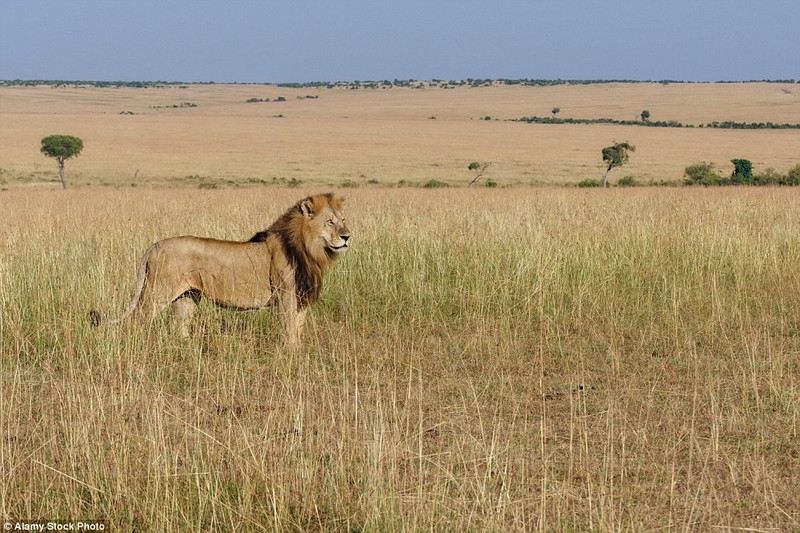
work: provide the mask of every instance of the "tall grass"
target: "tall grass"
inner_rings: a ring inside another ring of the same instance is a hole
[[[301,352],[282,351],[276,313],[238,314],[203,304],[192,341],[184,342],[171,335],[168,320],[91,330],[86,319],[87,310],[121,311],[130,296],[138,256],[157,238],[186,233],[242,239],[261,229],[307,191],[256,189],[248,191],[121,191],[3,192],[0,199],[0,510],[4,518],[101,518],[118,530],[612,530],[744,528],[789,530],[800,528],[800,445],[797,433],[800,410],[800,205],[797,191],[625,190],[380,190],[347,192],[353,247],[327,277],[322,300],[312,311]]]

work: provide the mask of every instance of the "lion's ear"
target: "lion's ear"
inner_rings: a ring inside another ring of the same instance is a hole
[[[305,200],[300,203],[300,209],[303,215],[307,217],[310,217],[314,215],[313,210],[309,201]]]

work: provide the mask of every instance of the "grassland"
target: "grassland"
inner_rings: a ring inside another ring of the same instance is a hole
[[[590,191],[557,188],[486,190],[357,189],[348,194],[353,247],[332,271],[320,302],[312,311],[304,349],[293,355],[278,347],[278,316],[269,312],[242,315],[203,304],[195,337],[186,343],[170,335],[167,320],[92,331],[85,317],[88,309],[121,310],[131,294],[135,263],[145,246],[162,236],[188,233],[243,239],[264,226],[306,190],[177,190],[91,189],[60,191],[4,191],[0,207],[0,512],[4,518],[103,518],[115,530],[544,530],[735,530],[786,531],[800,529],[800,274],[800,192],[786,189],[731,190],[661,189]]]
[[[359,90],[212,85],[139,89],[0,87],[0,251],[0,519],[105,519],[112,531],[404,530],[539,531],[790,531],[800,529],[800,194],[795,188],[738,189],[650,188],[595,190],[525,185],[573,183],[597,176],[601,148],[614,140],[630,140],[638,149],[621,173],[643,181],[680,180],[685,166],[704,159],[725,167],[734,156],[783,172],[800,162],[800,137],[796,130],[737,131],[578,125],[537,125],[506,121],[561,109],[560,117],[635,119],[646,108],[654,120],[800,123],[800,90],[797,85],[755,83]],[[281,349],[277,312],[239,314],[203,303],[194,337],[188,343],[171,335],[168,318],[94,330],[87,321],[88,310],[121,311],[131,297],[136,263],[148,244],[170,235],[191,234],[243,240],[264,227],[300,196],[345,184],[359,186],[345,191],[354,246],[331,271],[298,353]],[[38,152],[40,138],[55,133],[78,135],[87,147],[66,169],[74,189],[57,191],[56,165]],[[435,179],[458,185],[469,181],[468,163],[490,161],[489,177],[511,187],[432,190],[396,186]],[[293,179],[303,182],[298,188],[271,186]]]
[[[53,133],[76,135],[86,141],[83,155],[68,163],[68,175],[74,185],[215,186],[241,185],[294,179],[313,185],[418,183],[433,179],[463,185],[471,179],[467,167],[471,161],[492,162],[489,177],[501,185],[574,183],[598,176],[601,148],[626,139],[638,147],[637,153],[615,179],[629,174],[641,182],[680,180],[687,165],[708,160],[727,170],[733,157],[751,159],[759,172],[771,167],[782,173],[800,162],[800,142],[797,130],[743,131],[650,128],[595,125],[539,125],[508,122],[528,115],[548,116],[553,106],[561,107],[560,117],[636,120],[643,109],[649,109],[653,120],[672,120],[695,125],[716,121],[800,123],[800,89],[797,84],[752,83],[744,84],[603,84],[583,86],[360,90],[211,85],[160,88],[0,87],[0,185],[11,187],[55,183],[55,164],[38,153],[40,138]],[[252,98],[273,100],[265,103],[246,103]],[[176,107],[189,102],[197,107]]]

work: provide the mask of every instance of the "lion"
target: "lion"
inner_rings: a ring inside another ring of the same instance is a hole
[[[95,310],[90,313],[93,325],[119,322],[134,316],[153,318],[167,306],[171,306],[177,328],[184,338],[190,336],[190,321],[200,300],[204,297],[221,306],[241,310],[256,310],[278,304],[281,309],[286,343],[293,347],[300,343],[308,308],[319,298],[326,269],[349,248],[350,235],[343,212],[344,198],[331,192],[307,197],[291,207],[267,229],[242,242],[187,236],[168,238],[151,245],[144,254],[139,264],[135,294],[128,308],[118,319],[107,319]]]

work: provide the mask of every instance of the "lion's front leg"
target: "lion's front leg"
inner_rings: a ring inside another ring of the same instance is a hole
[[[291,347],[296,347],[300,345],[304,328],[307,311],[306,308],[299,309],[298,300],[293,291],[285,291],[281,298],[282,318],[286,344]]]
[[[300,344],[302,340],[307,312],[308,308],[304,308],[297,311],[295,327],[296,344]]]

